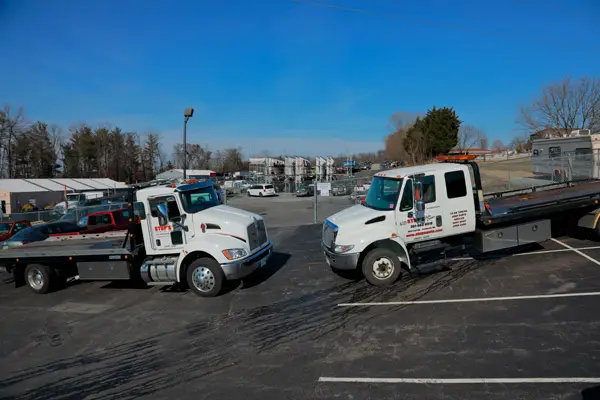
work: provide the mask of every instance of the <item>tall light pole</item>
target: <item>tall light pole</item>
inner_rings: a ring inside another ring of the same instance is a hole
[[[187,146],[186,133],[187,123],[189,119],[189,118],[193,116],[194,110],[193,108],[186,108],[184,111],[184,117],[183,140],[183,179],[187,179]]]

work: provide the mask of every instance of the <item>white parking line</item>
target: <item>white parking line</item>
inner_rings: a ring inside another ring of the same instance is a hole
[[[336,306],[343,307],[370,306],[387,306],[410,305],[442,304],[451,303],[487,302],[498,301],[507,301],[522,300],[539,299],[560,298],[579,297],[600,296],[600,292],[582,292],[578,293],[566,293],[542,295],[518,296],[499,297],[477,298],[450,299],[440,300],[407,301],[385,302],[346,303],[341,303]]]
[[[567,377],[545,378],[464,378],[450,379],[428,378],[372,378],[350,377],[320,377],[318,382],[345,383],[394,383],[417,384],[536,384],[549,383],[553,384],[560,383],[600,383],[600,378],[596,377]]]
[[[572,251],[584,256],[584,257],[589,258],[580,251],[583,250],[593,250],[600,249],[600,246],[594,246],[579,248],[574,248],[563,243],[555,239],[551,239],[554,241],[568,248],[561,249],[543,250],[524,253],[512,254],[511,256],[515,257],[522,256],[526,256],[542,254],[558,253],[563,252],[568,252]],[[451,258],[450,261],[464,261],[476,259],[473,257],[459,257],[457,258]],[[592,260],[600,265],[597,261],[592,259]]]
[[[573,251],[578,254],[591,261],[598,265],[600,265],[600,261],[597,260],[585,254],[578,249],[572,247],[556,239],[552,238],[551,240],[563,246],[569,250]]]

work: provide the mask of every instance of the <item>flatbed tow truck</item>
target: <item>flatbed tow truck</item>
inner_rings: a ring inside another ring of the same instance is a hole
[[[321,245],[327,262],[335,273],[346,276],[349,271],[361,271],[369,283],[380,286],[392,284],[405,272],[410,273],[419,268],[444,261],[447,255],[453,252],[467,252],[477,256],[550,240],[553,228],[569,225],[569,229],[576,228],[590,229],[600,238],[600,208],[600,180],[586,180],[557,183],[529,189],[484,194],[475,155],[438,156],[439,163],[397,169],[376,173],[364,204],[353,206],[327,218],[323,224]]]
[[[221,293],[224,282],[228,279],[240,279],[265,265],[272,252],[273,244],[269,241],[263,218],[259,215],[220,204],[212,182],[189,180],[182,184],[170,184],[132,191],[128,203],[130,223],[127,232],[112,232],[101,234],[60,236],[14,248],[0,251],[0,265],[13,274],[16,286],[28,285],[32,291],[42,294],[63,286],[71,277],[77,277],[81,280],[132,280],[151,285],[168,285],[184,284],[199,296],[212,297]]]

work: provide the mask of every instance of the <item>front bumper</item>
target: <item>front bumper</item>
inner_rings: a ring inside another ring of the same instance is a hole
[[[251,274],[257,269],[264,266],[272,253],[273,243],[269,241],[264,247],[257,252],[245,258],[230,263],[220,264],[227,279],[240,279]]]
[[[323,244],[322,243],[322,248],[328,265],[333,268],[343,270],[353,270],[357,268],[359,259],[360,253],[349,253],[343,254],[334,253]]]

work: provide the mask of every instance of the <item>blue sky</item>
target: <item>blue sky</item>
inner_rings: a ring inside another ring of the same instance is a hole
[[[0,5],[1,102],[24,107],[28,116],[67,127],[76,122],[109,123],[130,130],[161,133],[167,154],[181,137],[183,108],[192,106],[197,111],[188,126],[188,140],[212,148],[242,146],[246,155],[260,152],[321,155],[382,149],[390,115],[397,111],[422,112],[433,106],[454,106],[463,122],[483,128],[490,138],[508,141],[516,133],[516,108],[534,95],[544,83],[564,77],[599,74],[600,68],[600,46],[594,38],[600,37],[600,2],[595,0],[419,0],[332,0],[328,3],[450,24],[468,30],[458,30],[438,25],[299,4],[290,0],[103,1],[31,0],[3,0]],[[484,34],[496,31],[511,38]]]

